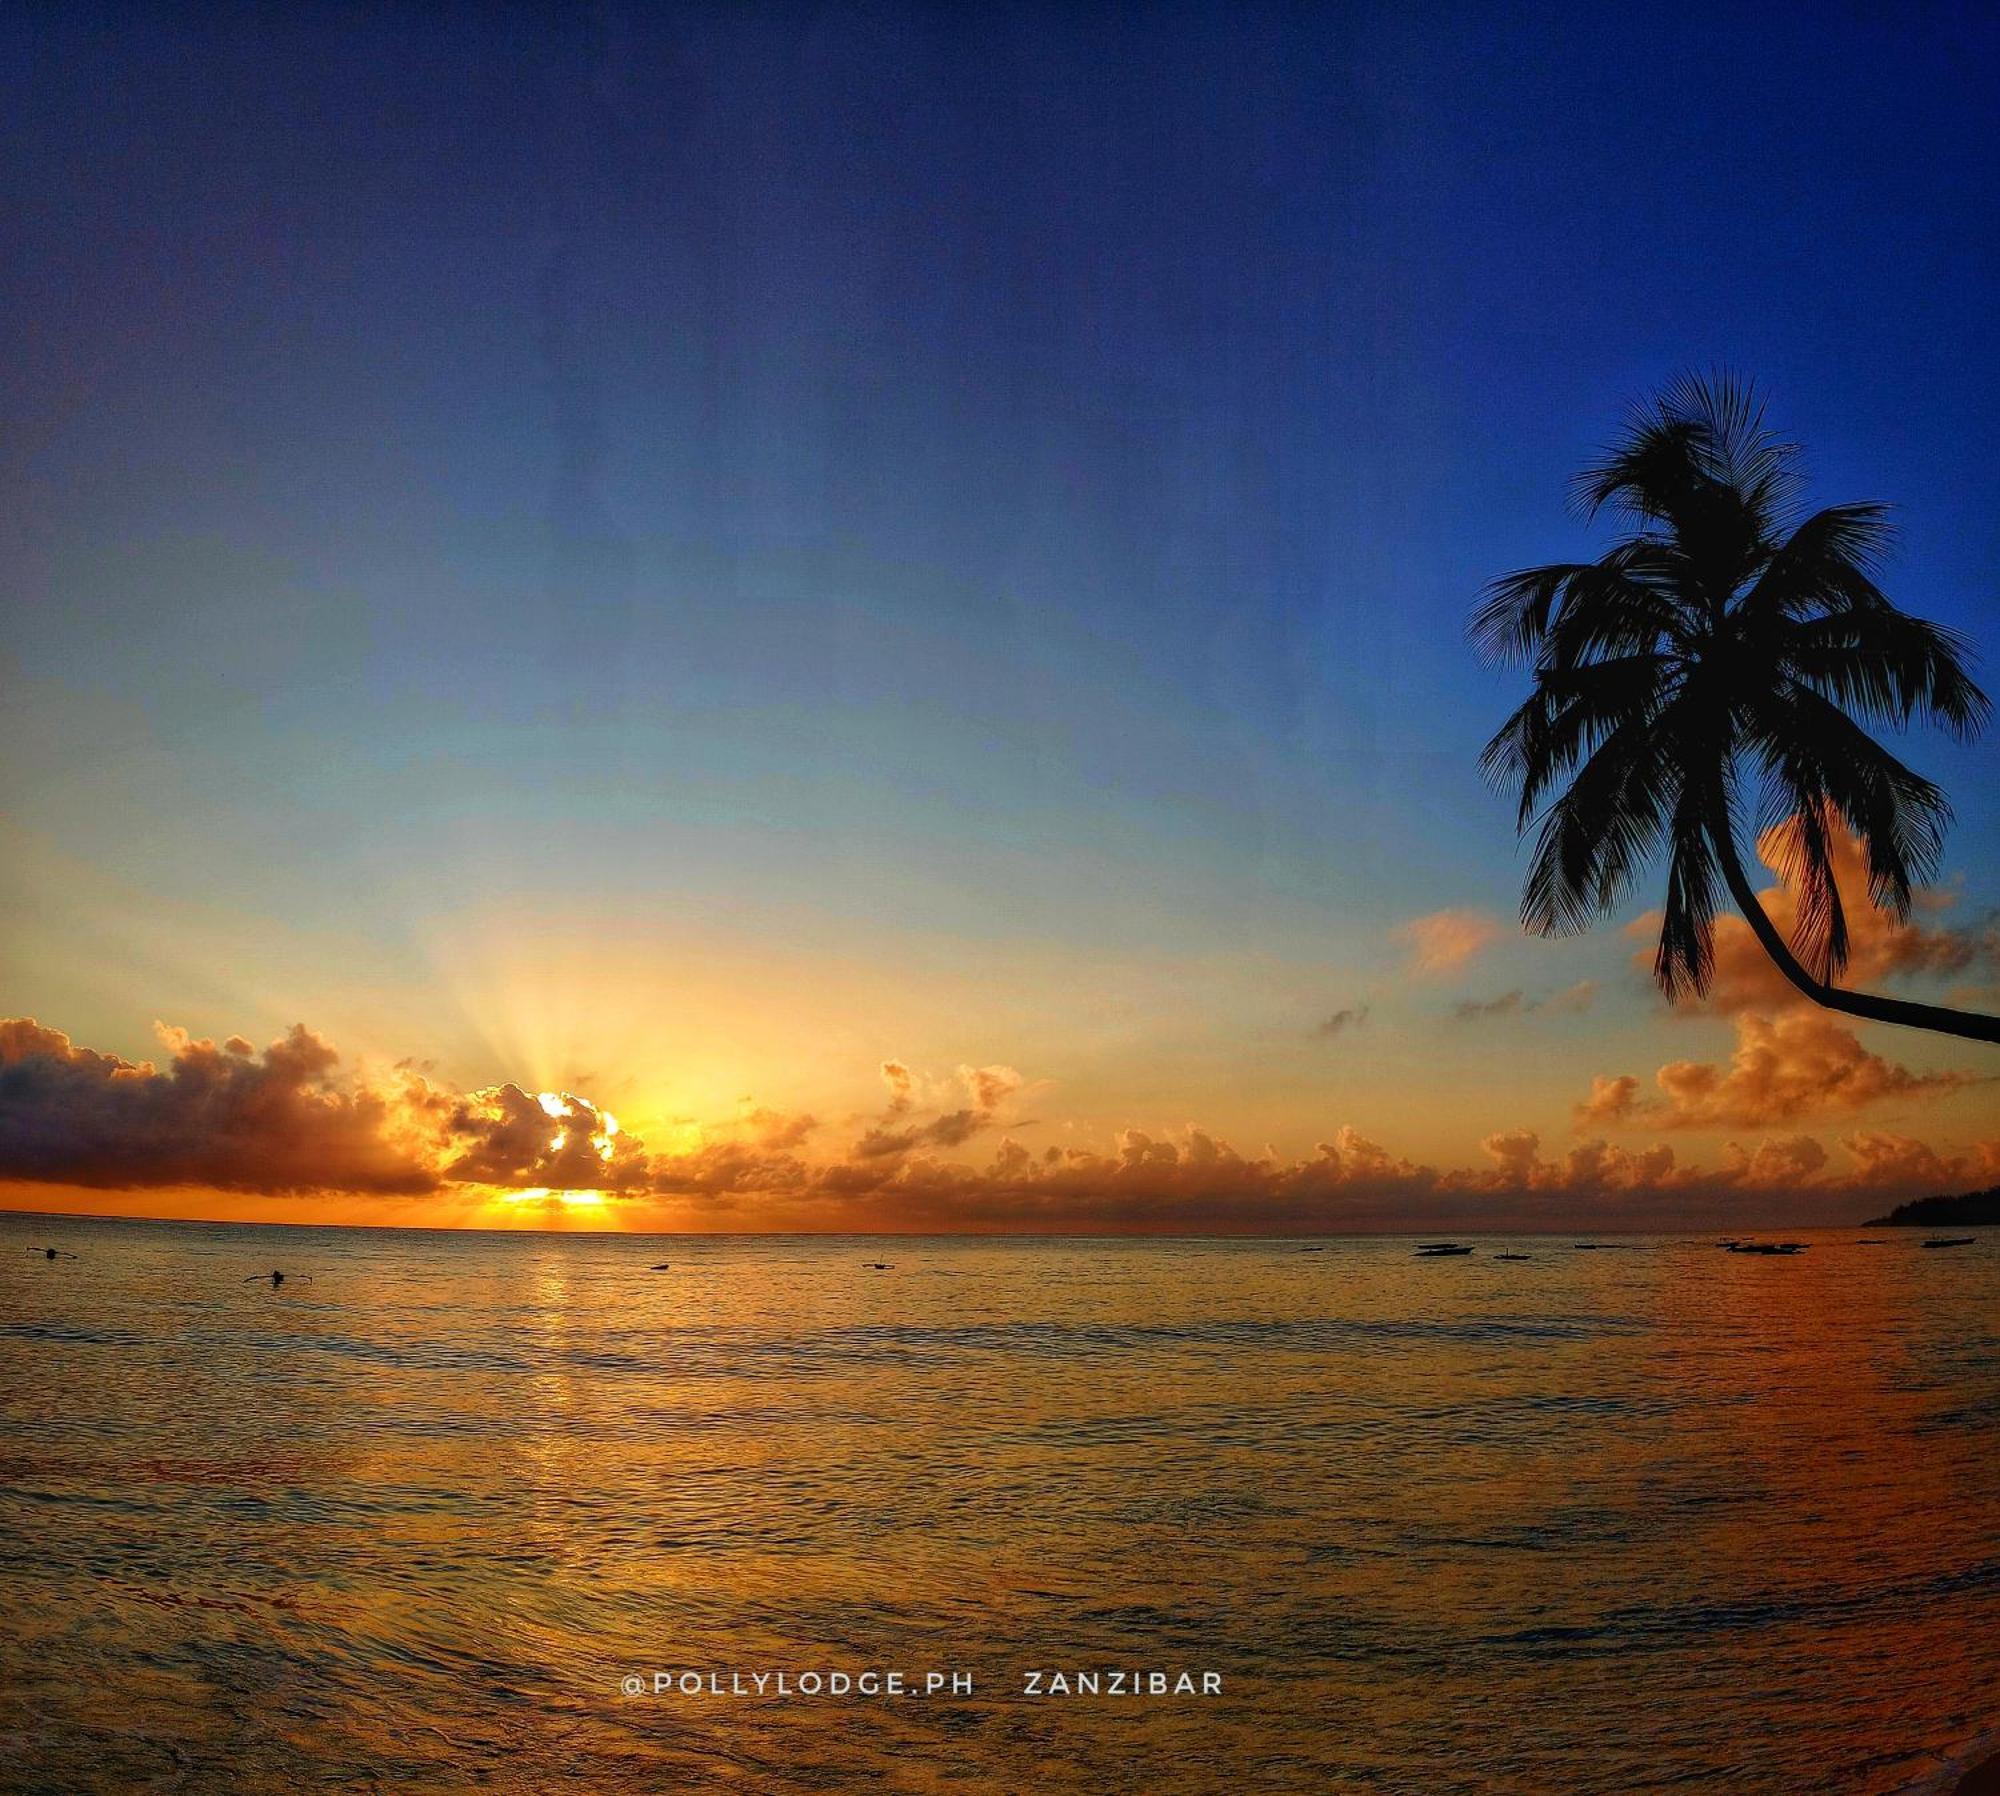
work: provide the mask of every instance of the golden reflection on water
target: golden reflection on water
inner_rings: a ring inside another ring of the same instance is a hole
[[[1826,1234],[1796,1260],[1751,1260],[1683,1239],[1594,1254],[1534,1241],[1528,1263],[1413,1261],[1407,1244],[743,1241],[295,1232],[10,1220],[0,1223],[0,1361],[7,1411],[0,1718],[32,1789],[942,1790],[1899,1790],[2000,1717],[2000,1668],[1976,1643],[2000,1633],[2000,1242],[1946,1256]],[[971,1699],[623,1698],[622,1675],[678,1669],[970,1671]],[[1025,1700],[1023,1671],[1072,1666],[1219,1670],[1220,1698]],[[83,1258],[52,1270],[10,1248],[59,1227]],[[274,1257],[315,1279],[279,1292],[237,1280]]]

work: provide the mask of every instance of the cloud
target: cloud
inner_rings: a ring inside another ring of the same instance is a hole
[[[1546,1014],[1580,1014],[1590,1009],[1595,999],[1597,988],[1595,980],[1583,979],[1542,1001],[1540,1007]]]
[[[898,1156],[929,1147],[956,1147],[999,1122],[1003,1106],[1024,1085],[1020,1074],[1013,1068],[1000,1065],[981,1067],[959,1066],[955,1086],[943,1089],[960,1091],[971,1101],[957,1108],[947,1110],[925,1122],[888,1127],[889,1120],[909,1114],[918,1097],[919,1082],[909,1068],[900,1062],[887,1062],[881,1070],[892,1094],[882,1120],[869,1128],[851,1149],[853,1158],[864,1161]]]
[[[1370,1006],[1364,1003],[1339,1010],[1322,1020],[1312,1032],[1317,1038],[1332,1039],[1351,1029],[1359,1027],[1366,1022],[1370,1013]]]
[[[1899,1191],[1931,1191],[2000,1182],[2000,1141],[1979,1142],[1968,1154],[1940,1154],[1931,1144],[1906,1136],[1876,1131],[1863,1131],[1843,1138],[1841,1145],[1856,1165],[1856,1182],[1872,1188]]]
[[[818,1119],[810,1113],[787,1113],[763,1107],[747,1108],[739,1124],[740,1129],[758,1147],[767,1151],[787,1151],[801,1146],[818,1128]]]
[[[1887,1101],[1927,1101],[1989,1080],[1959,1069],[1919,1073],[1866,1049],[1853,1032],[1819,1011],[1791,1010],[1774,1017],[1746,1013],[1735,1018],[1736,1044],[1728,1065],[1680,1059],[1658,1068],[1655,1079],[1662,1097],[1646,1101],[1637,1077],[1595,1075],[1589,1095],[1572,1109],[1578,1127],[1636,1122],[1667,1128],[1766,1127],[1816,1116],[1850,1113]]]
[[[1637,1078],[1597,1076],[1588,1097],[1574,1111],[1579,1123],[1639,1120],[1667,1128],[1766,1127],[1820,1115],[1852,1113],[1883,1102],[1930,1100],[1989,1080],[1962,1070],[1917,1073],[1866,1048],[1854,1033],[1823,1011],[1800,1009],[1769,1016],[1746,1012],[1735,1017],[1736,1045],[1727,1066],[1681,1059],[1660,1067],[1655,1077],[1662,1098],[1641,1103]]]
[[[984,1123],[978,1114],[970,1109],[963,1109],[936,1118],[927,1123],[891,1130],[879,1126],[870,1128],[852,1147],[853,1157],[864,1160],[904,1154],[926,1146],[958,1146],[979,1132]]]
[[[1519,1014],[1525,1009],[1535,1008],[1518,988],[1488,1000],[1464,1000],[1453,1005],[1451,1014],[1456,1021],[1472,1022]]]
[[[1023,1085],[1022,1076],[1013,1067],[994,1065],[977,1068],[962,1065],[958,1070],[959,1078],[967,1089],[979,1114],[990,1117]]]
[[[91,1051],[26,1018],[0,1023],[0,1179],[136,1191],[173,1186],[276,1195],[339,1191],[430,1200],[452,1192],[597,1190],[641,1225],[770,1227],[1285,1233],[1350,1228],[1552,1225],[1604,1206],[1627,1227],[1724,1215],[1748,1193],[1804,1219],[1836,1219],[1842,1196],[1903,1197],[2000,1176],[2000,1139],[1953,1146],[1873,1130],[1846,1136],[1841,1170],[1815,1138],[1790,1131],[1727,1146],[1714,1166],[1683,1163],[1665,1142],[1632,1149],[1592,1137],[1549,1155],[1533,1128],[1505,1127],[1486,1136],[1482,1164],[1446,1168],[1411,1159],[1344,1124],[1300,1157],[1244,1151],[1200,1124],[1119,1130],[1106,1145],[1028,1146],[1007,1117],[1030,1085],[1011,1066],[963,1066],[933,1081],[894,1061],[885,1110],[831,1157],[810,1156],[816,1118],[750,1104],[715,1124],[674,1123],[672,1144],[650,1150],[598,1105],[571,1092],[534,1093],[512,1083],[455,1093],[406,1065],[378,1075],[345,1066],[329,1043],[300,1026],[259,1052],[239,1037],[217,1044],[164,1028],[165,1068]],[[1752,1129],[1812,1106],[1800,1093],[1839,1091],[1835,1109],[1932,1090],[1963,1075],[1918,1075],[1786,1018],[1746,1018],[1729,1068],[1663,1068],[1662,1098],[1642,1105],[1636,1078],[1599,1078],[1578,1117],[1599,1122],[1726,1123]]]
[[[1412,970],[1423,977],[1440,977],[1461,969],[1488,947],[1509,933],[1500,921],[1481,911],[1456,907],[1409,920],[1393,929],[1392,937],[1410,948]]]
[[[1807,1183],[1823,1169],[1829,1157],[1824,1147],[1811,1136],[1795,1134],[1767,1139],[1748,1151],[1734,1142],[1724,1151],[1724,1169],[1744,1186],[1760,1190],[1794,1188]]]
[[[1632,1075],[1609,1076],[1598,1075],[1593,1077],[1589,1096],[1573,1108],[1573,1117],[1578,1127],[1622,1122],[1634,1113],[1639,1101],[1640,1081]]]
[[[508,1187],[617,1190],[644,1186],[649,1175],[642,1143],[623,1133],[613,1116],[569,1092],[532,1094],[510,1084],[470,1093],[451,1109],[447,1130],[455,1154],[444,1171],[448,1180]]]
[[[1502,1188],[1576,1194],[1670,1189],[1703,1178],[1695,1169],[1677,1167],[1673,1148],[1659,1143],[1636,1154],[1595,1139],[1570,1148],[1559,1160],[1545,1161],[1540,1156],[1540,1138],[1533,1130],[1517,1129],[1488,1136],[1481,1145],[1495,1165],[1497,1182]]]
[[[1500,1017],[1541,1013],[1552,1015],[1576,1014],[1588,1009],[1595,998],[1595,981],[1584,980],[1546,998],[1531,998],[1516,988],[1491,999],[1460,1001],[1452,1006],[1451,1015],[1458,1022],[1478,1022]]]
[[[1924,921],[1954,908],[1956,894],[1936,888],[1918,890],[1912,921],[1905,923],[1868,902],[1865,852],[1851,832],[1841,826],[1832,833],[1832,859],[1851,938],[1850,962],[1838,983],[1855,990],[1898,978],[1928,976],[1943,978],[2000,970],[2000,919],[1990,915],[1969,926],[1956,927]],[[1776,968],[1744,919],[1730,911],[1717,917],[1714,935],[1715,972],[1707,998],[1688,1001],[1679,1008],[1690,1013],[1704,1009],[1729,1015],[1747,1009],[1768,1010],[1807,1002]],[[1796,894],[1783,878],[1790,823],[1763,831],[1757,842],[1758,858],[1778,879],[1758,896],[1780,934],[1789,940],[1797,918]],[[1626,933],[1647,944],[1633,956],[1633,965],[1650,981],[1661,916],[1654,911],[1630,924]]]
[[[235,1035],[220,1045],[160,1024],[155,1029],[170,1058],[164,1069],[79,1047],[59,1032],[21,1017],[0,1021],[0,1176],[108,1189],[198,1185],[228,1191],[417,1193],[434,1189],[440,1180],[428,1148],[440,1108],[435,1094],[416,1074],[400,1071],[386,1090],[344,1085],[335,1074],[340,1058],[330,1045],[300,1025],[260,1052]]]

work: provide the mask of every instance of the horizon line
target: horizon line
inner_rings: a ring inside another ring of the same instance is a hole
[[[182,1227],[281,1229],[517,1237],[530,1236],[580,1240],[751,1240],[768,1239],[1112,1241],[1298,1241],[1400,1239],[1443,1232],[1448,1226],[1287,1232],[1167,1231],[881,1230],[791,1229],[644,1230],[519,1227],[497,1228],[381,1222],[338,1223],[307,1221],[141,1216],[79,1211],[41,1211],[0,1204],[0,1216],[75,1222],[97,1222]],[[1931,1224],[1897,1224],[1881,1220],[1800,1224],[1768,1223],[1718,1223],[1712,1226],[1626,1227],[1593,1229],[1537,1227],[1458,1229],[1458,1235],[1468,1239],[1683,1236],[1712,1238],[1731,1228],[1752,1232],[1839,1233],[1874,1227],[1927,1227]],[[1968,1223],[1969,1228],[2000,1226]]]

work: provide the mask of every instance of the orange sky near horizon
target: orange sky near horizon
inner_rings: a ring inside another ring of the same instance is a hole
[[[278,981],[295,1000],[321,995],[367,1048],[296,1022],[266,1044],[161,1023],[150,1044],[75,1040],[45,1019],[0,1020],[0,1202],[12,1208],[198,1219],[406,1226],[651,1231],[1257,1233],[1847,1223],[1908,1197],[2000,1182],[2000,1081],[1977,1045],[1865,1024],[1797,1002],[1739,919],[1720,922],[1715,985],[1701,1006],[1668,1013],[1645,982],[1650,920],[1565,943],[1528,942],[1492,912],[1456,905],[1391,924],[1350,957],[1339,1007],[1275,951],[1179,961],[1004,954],[953,977],[906,951],[895,977],[794,943],[763,954],[749,940],[649,945],[609,927],[499,928],[440,947],[433,993],[471,1032],[393,1039],[418,1012]],[[1963,986],[1993,971],[1991,927],[1959,924],[1942,889],[1907,923],[1855,906],[1853,982]],[[973,1034],[1010,1052],[981,1063],[935,1051]],[[254,953],[236,959],[232,990],[248,990],[265,970]],[[1792,899],[1775,884],[1764,901],[1785,927]],[[1843,884],[1861,884],[1855,849],[1845,845]]]

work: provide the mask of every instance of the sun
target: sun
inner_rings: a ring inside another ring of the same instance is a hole
[[[564,1189],[536,1187],[502,1190],[495,1193],[500,1201],[511,1206],[529,1204],[580,1210],[600,1210],[606,1207],[606,1193],[590,1189]]]
[[[594,1107],[568,1093],[544,1091],[536,1094],[536,1100],[545,1114],[553,1120],[565,1124],[580,1111],[594,1117],[597,1125],[588,1137],[590,1148],[601,1160],[609,1164],[616,1152],[615,1139],[620,1132],[620,1124],[611,1113]],[[550,1152],[560,1152],[568,1143],[570,1130],[565,1126],[557,1129],[549,1143]]]
[[[509,1230],[579,1231],[590,1232],[615,1231],[624,1226],[605,1192],[589,1188],[527,1187],[523,1188],[488,1188],[485,1194],[486,1226]]]

